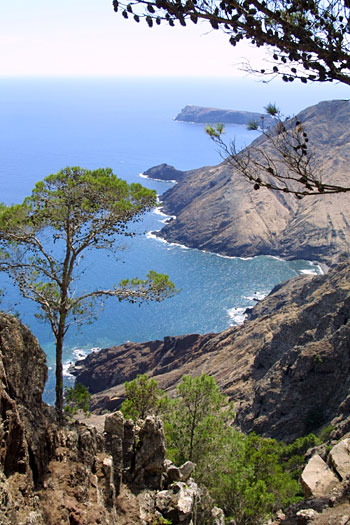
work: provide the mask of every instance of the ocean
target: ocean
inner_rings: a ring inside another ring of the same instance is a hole
[[[31,191],[36,182],[66,166],[81,166],[89,169],[110,166],[119,177],[131,182],[141,182],[148,187],[156,189],[160,196],[172,183],[148,180],[140,176],[147,168],[165,162],[183,170],[218,164],[222,159],[215,146],[206,135],[202,125],[173,121],[176,114],[187,104],[260,112],[270,102],[276,103],[285,115],[290,115],[321,100],[346,97],[345,86],[318,86],[286,85],[280,82],[264,84],[250,78],[235,81],[231,79],[139,78],[1,78],[0,83],[0,151],[1,201],[7,204],[21,202]],[[96,322],[68,332],[65,342],[64,359],[67,370],[69,362],[94,349],[120,344],[126,341],[144,341],[177,334],[216,332],[243,321],[245,309],[267,294],[278,283],[301,273],[320,272],[318,266],[311,261],[285,261],[272,257],[259,257],[247,259],[223,257],[159,240],[151,233],[160,229],[166,218],[159,209],[147,214],[143,222],[138,225],[136,238],[121,241],[115,258],[102,253],[89,256],[81,286],[95,283],[107,287],[125,277],[142,277],[151,269],[168,274],[180,291],[177,296],[161,303],[140,306],[107,301]],[[45,394],[45,401],[54,402],[54,340],[49,328],[34,319],[35,305],[22,299],[2,275],[0,285],[5,291],[1,306],[4,311],[19,312],[21,318],[33,331],[46,353],[49,367],[49,378]],[[227,139],[234,139],[239,147],[247,145],[259,133],[246,130],[243,126],[227,126]],[[72,381],[67,373],[66,381]]]

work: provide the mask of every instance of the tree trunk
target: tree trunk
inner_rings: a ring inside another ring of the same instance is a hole
[[[57,414],[59,419],[62,419],[63,413],[63,366],[62,362],[63,356],[63,346],[64,332],[60,329],[56,338],[56,403],[55,405]]]

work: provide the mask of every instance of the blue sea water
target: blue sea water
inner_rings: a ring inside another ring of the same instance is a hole
[[[0,154],[1,200],[7,204],[20,202],[40,179],[68,165],[79,165],[89,169],[110,166],[118,176],[131,182],[137,181],[157,190],[160,194],[172,184],[140,178],[140,174],[151,166],[165,162],[179,169],[190,169],[220,163],[220,156],[200,125],[177,122],[172,119],[185,105],[190,104],[254,111],[261,111],[268,102],[276,102],[285,114],[295,113],[308,105],[330,98],[344,98],[348,95],[342,86],[292,86],[279,83],[265,85],[252,80],[131,78],[111,79],[58,79],[2,78],[0,82]],[[122,242],[123,249],[114,257],[100,253],[88,258],[82,287],[95,282],[102,287],[109,286],[123,278],[135,276],[143,277],[149,269],[167,273],[181,291],[177,296],[160,304],[150,304],[139,307],[125,303],[108,302],[98,315],[98,320],[78,331],[72,329],[66,336],[64,358],[67,363],[83,351],[122,343],[128,340],[139,341],[192,332],[203,333],[221,330],[242,320],[244,309],[269,292],[274,285],[301,272],[318,271],[316,266],[306,261],[287,262],[271,257],[258,257],[250,259],[228,258],[160,241],[149,232],[161,229],[165,217],[158,211],[148,213],[138,228],[137,237]],[[54,343],[49,328],[34,319],[35,306],[21,299],[2,276],[0,286],[7,290],[1,306],[6,310],[20,311],[21,318],[32,329],[47,354],[50,373],[45,400],[53,401]],[[237,146],[242,147],[257,136],[257,132],[248,132],[243,126],[227,126],[227,138],[235,138]]]

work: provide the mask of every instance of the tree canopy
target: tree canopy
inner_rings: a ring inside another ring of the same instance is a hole
[[[284,81],[289,82],[298,77],[302,82],[315,81],[337,81],[350,85],[350,4],[349,0],[173,0],[139,0],[125,1],[113,0],[114,11],[120,10],[125,18],[133,18],[137,23],[143,18],[149,26],[158,25],[164,22],[174,27],[176,21],[183,26],[203,20],[214,30],[221,29],[228,34],[230,43],[234,46],[245,38],[258,47],[264,46],[271,50],[273,62],[270,67],[256,71],[264,75],[281,75]]]
[[[130,226],[141,219],[142,215],[156,205],[156,193],[138,184],[128,184],[114,175],[111,169],[87,170],[77,167],[68,167],[37,183],[31,195],[18,205],[0,207],[0,270],[6,272],[17,286],[23,296],[35,302],[39,307],[38,318],[49,323],[56,341],[56,407],[58,414],[62,414],[63,402],[63,379],[62,356],[64,338],[70,326],[93,321],[95,301],[110,297],[131,302],[160,301],[174,294],[176,290],[166,275],[150,271],[145,279],[126,279],[109,289],[100,289],[92,284],[90,289],[82,290],[77,284],[81,276],[83,256],[86,252],[98,249],[115,250],[116,236],[130,236],[134,234]]]

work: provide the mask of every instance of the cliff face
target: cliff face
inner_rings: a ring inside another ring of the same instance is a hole
[[[334,423],[340,436],[350,430],[349,412],[350,396],[350,269],[349,263],[342,263],[323,276],[301,276],[278,287],[254,308],[251,320],[239,327],[229,329],[219,334],[196,335],[167,338],[162,341],[124,345],[103,350],[78,363],[76,370],[77,380],[90,387],[94,393],[93,404],[97,410],[119,406],[123,395],[123,383],[132,379],[139,373],[147,373],[158,381],[161,387],[171,393],[183,374],[197,375],[203,372],[212,375],[225,394],[236,403],[236,423],[243,431],[255,431],[264,435],[290,441],[325,424]]]
[[[229,163],[225,162],[215,167],[207,167],[187,172],[181,182],[163,195],[164,210],[171,215],[176,215],[176,219],[169,222],[162,230],[160,235],[170,241],[231,256],[251,256],[265,254],[277,255],[288,258],[306,258],[329,262],[337,254],[349,251],[348,241],[350,233],[350,211],[347,194],[342,194],[297,200],[294,196],[261,188],[257,192]],[[314,148],[323,170],[323,179],[348,186],[350,154],[350,101],[332,101],[320,103],[301,112],[298,117],[304,124],[310,140],[310,147]],[[266,138],[261,136],[253,144],[260,146],[273,156]]]
[[[188,471],[188,475],[178,479],[168,479],[167,472],[172,466],[171,462],[165,460],[165,439],[161,421],[153,416],[136,424],[125,420],[119,411],[104,418],[103,432],[98,432],[93,424],[88,426],[77,421],[58,425],[54,410],[42,403],[41,397],[47,375],[45,356],[32,334],[15,318],[0,313],[0,525],[55,525],[59,524],[76,525],[146,525],[163,516],[173,519],[173,523],[190,524],[195,501],[199,498],[198,487],[189,478],[193,468]]]

